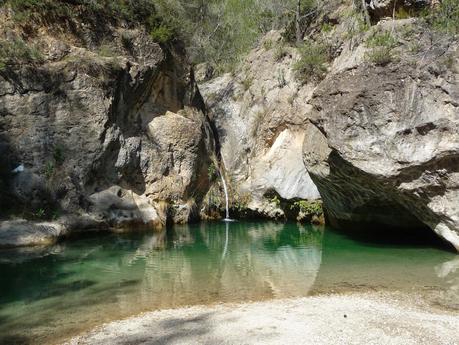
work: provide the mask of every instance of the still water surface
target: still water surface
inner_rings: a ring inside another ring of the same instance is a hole
[[[328,228],[266,222],[259,223],[235,222],[231,223],[204,223],[186,226],[178,226],[163,233],[108,235],[68,241],[49,248],[0,251],[0,344],[40,344],[55,343],[101,323],[160,308],[171,308],[186,305],[232,302],[303,296],[340,291],[390,290],[420,294],[429,303],[459,310],[459,258],[452,252],[424,244],[386,243],[353,238]]]

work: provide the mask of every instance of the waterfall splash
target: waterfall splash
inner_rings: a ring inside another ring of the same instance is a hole
[[[226,213],[224,221],[232,221],[232,219],[230,219],[229,208],[229,198],[228,191],[225,179],[223,174],[220,170],[220,174],[225,195],[225,207]]]

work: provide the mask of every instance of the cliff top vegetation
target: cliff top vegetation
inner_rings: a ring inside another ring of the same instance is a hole
[[[0,66],[5,63],[12,57],[26,61],[35,62],[40,60],[39,49],[33,45],[33,37],[39,35],[39,28],[44,27],[57,33],[71,35],[83,45],[89,40],[81,32],[81,22],[93,33],[91,39],[99,48],[104,42],[98,42],[98,38],[104,39],[104,35],[99,34],[106,28],[116,26],[127,28],[142,27],[153,40],[161,44],[168,44],[178,40],[184,42],[192,62],[196,64],[205,62],[213,69],[215,74],[230,71],[244,59],[247,53],[259,40],[267,32],[274,29],[283,29],[285,40],[298,45],[305,36],[309,45],[317,32],[331,30],[336,20],[343,20],[349,17],[349,8],[353,8],[351,15],[355,16],[358,23],[358,30],[367,30],[374,20],[362,6],[361,0],[162,0],[0,0],[0,15],[2,19],[7,18],[0,27],[0,45],[3,49],[0,55]],[[394,8],[393,15],[398,19],[416,16],[424,18],[430,28],[452,34],[459,33],[459,0],[443,0],[436,6],[413,13],[401,7]],[[331,11],[341,6],[343,10],[339,18],[329,18]],[[18,32],[17,27],[21,28],[19,35],[12,36],[10,31]]]

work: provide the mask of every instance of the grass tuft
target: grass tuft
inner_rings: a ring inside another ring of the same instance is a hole
[[[302,45],[298,49],[300,56],[299,60],[294,64],[293,69],[298,80],[302,82],[318,81],[322,79],[327,71],[327,67],[326,65],[328,61],[327,47],[323,44],[311,41],[307,41]]]

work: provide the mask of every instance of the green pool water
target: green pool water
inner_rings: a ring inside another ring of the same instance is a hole
[[[336,292],[378,290],[399,291],[420,294],[429,303],[449,308],[459,308],[459,257],[453,252],[418,241],[400,243],[358,238],[337,232],[330,228],[264,222],[260,223],[238,222],[228,223],[216,222],[174,227],[162,233],[107,235],[67,241],[51,247],[0,251],[0,344],[53,344],[107,321],[123,318],[146,311],[187,305],[250,301]]]

